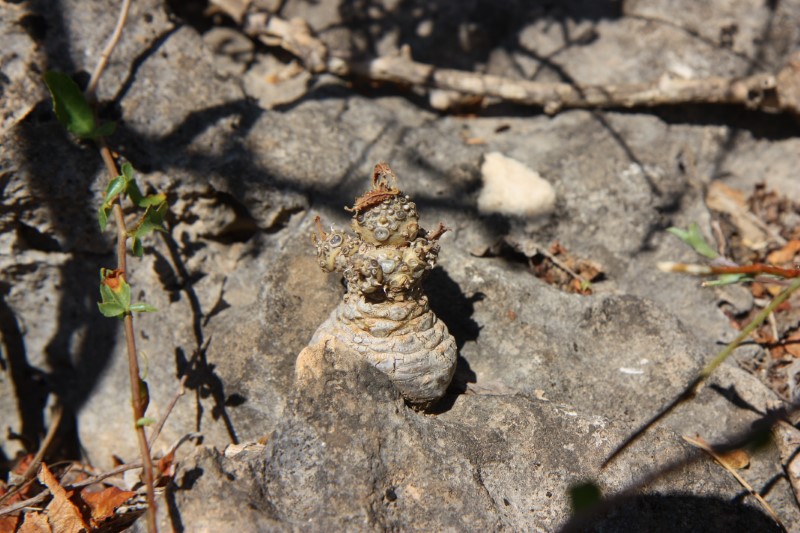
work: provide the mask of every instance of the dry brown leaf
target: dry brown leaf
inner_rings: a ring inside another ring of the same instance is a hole
[[[731,468],[739,470],[749,467],[750,461],[750,455],[744,450],[738,449],[736,450],[732,450],[728,452],[717,454],[722,461]]]
[[[1,517],[0,518],[0,533],[15,533],[19,520],[19,516],[6,515]]]
[[[800,358],[800,331],[795,331],[795,332],[787,336],[783,344],[783,348],[790,354],[794,357]]]
[[[91,521],[95,527],[106,518],[113,516],[117,508],[137,493],[130,491],[124,491],[116,487],[110,486],[100,491],[94,492],[89,492],[84,489],[81,493],[82,500],[88,505],[91,510]]]
[[[774,251],[767,256],[767,261],[772,264],[778,265],[792,262],[800,250],[800,240],[791,240],[779,250]]]
[[[82,533],[89,530],[78,509],[69,499],[67,492],[59,483],[44,463],[42,463],[38,477],[41,483],[43,484],[51,491],[53,498],[46,509],[50,524],[55,532],[60,533]]]
[[[29,512],[24,515],[24,521],[17,532],[18,533],[53,533],[45,513],[33,512]]]

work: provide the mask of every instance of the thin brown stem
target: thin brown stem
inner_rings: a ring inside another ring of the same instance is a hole
[[[152,533],[157,533],[156,509],[153,468],[148,442],[144,427],[138,423],[145,415],[145,407],[140,389],[140,376],[134,330],[132,313],[127,313],[124,317],[124,328],[128,361],[134,424],[136,429],[138,445],[143,465],[144,481],[148,505],[147,515],[148,531]],[[123,273],[127,280],[127,250],[126,245],[128,236],[119,197],[113,205],[113,213],[116,221],[117,241],[117,259],[118,267]],[[110,179],[116,178],[119,174],[115,161],[104,139],[100,138],[98,142],[101,155],[106,166]]]
[[[144,427],[138,422],[144,417],[145,407],[140,388],[139,367],[136,352],[132,313],[128,312],[124,317],[124,326],[129,366],[129,377],[131,389],[134,423],[136,430],[138,443],[143,465],[144,482],[148,504],[147,516],[148,530],[152,533],[157,533],[155,493],[154,488],[154,478],[152,460]],[[121,208],[118,214],[121,218]]]
[[[122,32],[128,16],[131,0],[123,0],[122,4],[115,28],[104,49],[102,52],[85,92],[86,97],[90,101],[94,101],[97,85],[102,74],[114,49],[121,38]]]
[[[732,266],[714,266],[710,267],[711,274],[766,274],[773,275],[788,279],[800,277],[800,269],[787,269],[764,264],[752,264],[754,265]]]

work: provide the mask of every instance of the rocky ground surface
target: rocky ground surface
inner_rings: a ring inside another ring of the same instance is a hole
[[[800,198],[800,143],[793,118],[703,105],[650,110],[564,111],[555,116],[495,102],[466,113],[439,113],[421,90],[347,82],[328,75],[312,76],[291,65],[288,55],[245,39],[224,16],[203,14],[203,3],[135,1],[125,33],[100,84],[101,116],[119,121],[111,146],[136,167],[142,184],[169,193],[168,233],[147,239],[144,257],[129,263],[135,298],[157,306],[159,313],[137,316],[136,329],[152,398],[149,416],[159,419],[185,375],[187,392],[170,416],[156,451],[189,432],[203,433],[202,445],[181,447],[175,484],[161,496],[161,526],[190,531],[319,530],[558,530],[570,520],[569,486],[593,479],[607,495],[620,493],[671,462],[696,455],[698,460],[651,481],[592,521],[602,531],[770,531],[777,527],[732,476],[680,439],[695,434],[715,443],[747,430],[782,399],[738,362],[759,355],[757,346],[742,347],[700,394],[604,469],[599,467],[618,444],[681,392],[706,361],[737,334],[723,308],[743,313],[753,305],[746,288],[699,289],[698,280],[658,272],[657,261],[696,259],[666,228],[698,222],[707,236],[715,216],[705,204],[705,191],[716,180],[749,194],[759,181],[788,198]],[[101,318],[96,308],[98,268],[114,266],[112,232],[100,233],[94,216],[107,180],[95,147],[69,139],[52,113],[41,73],[54,68],[85,82],[115,22],[117,1],[4,2],[0,15],[2,135],[0,143],[0,285],[2,454],[8,459],[38,448],[56,396],[68,407],[58,442],[63,456],[106,467],[138,457],[130,417],[124,337],[117,321]],[[392,53],[406,43],[417,61],[517,78],[605,83],[648,81],[667,73],[685,77],[736,76],[779,70],[800,42],[800,8],[796,3],[755,0],[698,2],[641,1],[536,3],[517,1],[305,2],[280,2],[284,17],[301,16],[330,47],[347,55]],[[325,382],[300,391],[294,384],[294,359],[344,294],[339,278],[320,272],[310,239],[315,214],[342,227],[349,223],[343,208],[365,190],[374,163],[388,161],[419,208],[424,228],[446,222],[439,265],[426,283],[432,306],[456,337],[461,356],[452,391],[433,413],[410,410],[384,376],[361,364],[329,369]],[[484,154],[497,151],[539,173],[556,190],[555,212],[538,221],[484,214],[477,211]],[[588,296],[562,290],[532,275],[528,256],[556,241],[603,272]],[[763,495],[791,531],[800,528],[800,514],[775,446],[754,453],[742,476]]]

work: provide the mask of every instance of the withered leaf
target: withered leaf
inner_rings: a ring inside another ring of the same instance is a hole
[[[82,533],[89,530],[78,509],[69,499],[67,492],[59,483],[49,470],[46,464],[42,463],[38,477],[41,483],[43,484],[51,491],[53,498],[46,508],[49,522],[54,531],[61,533]]]
[[[50,528],[50,524],[47,521],[47,515],[44,513],[25,513],[25,520],[20,527],[17,533],[52,533],[53,530]]]
[[[88,492],[85,488],[81,493],[82,500],[88,505],[91,510],[91,521],[95,527],[105,519],[114,515],[117,508],[133,496],[136,492],[128,491],[124,491],[116,487],[111,486],[95,492]]]
[[[53,533],[51,528],[45,513],[29,512],[24,515],[24,521],[17,531],[19,533]]]
[[[5,516],[0,517],[0,533],[13,533],[16,531],[19,520],[18,516],[5,515]]]
[[[800,358],[800,330],[794,332],[787,336],[784,342],[783,347],[786,351],[794,357]]]
[[[727,465],[731,468],[736,469],[743,469],[748,467],[750,463],[750,456],[745,450],[738,449],[718,454],[719,458]]]

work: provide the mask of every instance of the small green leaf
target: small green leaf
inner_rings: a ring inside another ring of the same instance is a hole
[[[149,304],[141,302],[130,305],[130,311],[135,312],[158,312],[157,308]]]
[[[594,482],[585,482],[573,486],[569,488],[569,495],[573,512],[575,514],[582,512],[594,506],[602,500],[602,493],[599,487]]]
[[[709,287],[712,286],[720,286],[732,284],[737,283],[744,281],[750,281],[753,279],[751,275],[740,273],[734,273],[730,274],[725,274],[719,275],[716,279],[703,282],[703,286]]]
[[[125,310],[120,305],[115,302],[98,302],[98,307],[100,311],[104,316],[109,318],[116,317],[120,317],[125,314]]]
[[[140,199],[136,204],[140,207],[145,207],[154,206],[158,207],[161,203],[166,203],[166,194],[162,193],[155,194],[149,195]]]
[[[104,231],[107,225],[108,220],[108,216],[111,210],[111,207],[104,204],[98,208],[98,220],[100,227],[101,231]]]
[[[667,229],[667,231],[677,237],[686,244],[693,248],[697,253],[711,259],[718,257],[717,253],[705,240],[700,233],[698,225],[696,223],[692,223],[689,227],[688,231],[673,227]]]
[[[60,123],[70,132],[81,138],[90,138],[95,136],[95,120],[90,106],[81,90],[73,80],[67,75],[59,72],[49,71],[43,76],[50,92],[55,113]]]
[[[141,238],[153,231],[158,231],[167,232],[163,225],[163,221],[168,209],[166,202],[163,202],[156,206],[151,205],[147,206],[144,214],[133,231],[128,233],[132,238],[132,251],[135,256],[141,256],[143,252],[141,242]]]
[[[105,195],[104,200],[104,205],[110,205],[111,203],[118,195],[126,190],[126,179],[124,176],[120,175],[110,181],[107,186]]]
[[[136,257],[143,257],[143,247],[142,240],[135,236],[132,239],[132,246],[131,244],[132,255]]]
[[[136,421],[136,427],[143,427],[151,425],[157,422],[155,421],[157,420],[147,417],[142,417]]]
[[[138,206],[142,200],[143,196],[135,180],[134,169],[130,163],[126,163],[122,165],[122,172],[126,179],[126,192],[134,204]]]
[[[126,193],[134,204],[145,209],[150,206],[159,207],[162,203],[166,202],[166,195],[161,193],[144,196],[139,188],[134,176],[134,169],[130,163],[124,163],[121,169],[126,180]]]

